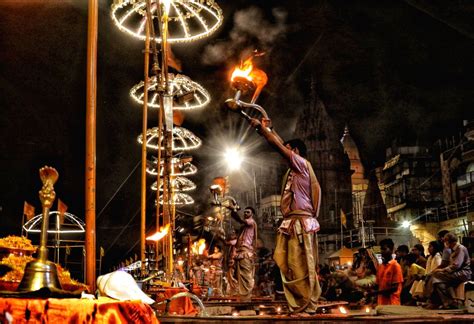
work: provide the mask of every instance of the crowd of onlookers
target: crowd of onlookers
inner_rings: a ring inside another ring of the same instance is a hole
[[[319,270],[320,282],[322,286],[322,297],[328,300],[346,300],[353,303],[371,303],[381,305],[422,305],[428,308],[450,308],[457,307],[455,292],[459,285],[471,280],[471,256],[467,248],[459,242],[456,235],[447,231],[440,231],[437,239],[429,243],[426,253],[422,244],[416,244],[411,249],[406,245],[400,245],[395,249],[392,239],[384,239],[379,243],[380,247],[381,261],[375,254],[372,249],[361,248],[354,256],[352,266],[346,269],[337,269],[327,266],[321,266]]]
[[[380,250],[374,253],[375,248],[361,248],[354,255],[351,265],[345,267],[339,266],[319,265],[318,274],[322,292],[321,298],[330,301],[338,301],[343,300],[356,304],[399,305],[422,305],[428,308],[450,308],[457,307],[455,292],[459,285],[471,280],[471,251],[458,241],[458,237],[453,233],[446,231],[442,231],[438,233],[438,239],[430,242],[426,248],[421,244],[416,244],[410,248],[406,245],[398,245],[395,250],[394,242],[390,239],[384,239],[379,242]],[[272,252],[262,246],[257,249],[255,264],[255,285],[253,291],[253,296],[267,296],[284,297],[280,271],[273,260]],[[213,283],[213,264],[206,266],[210,271],[202,273],[202,284],[206,283],[215,290],[213,295],[228,294],[226,276],[215,278],[218,283]],[[218,260],[222,260],[222,254],[218,248],[209,258],[209,263],[215,253],[219,255]],[[214,268],[219,270],[223,267],[219,263]],[[474,235],[468,238],[474,240]]]

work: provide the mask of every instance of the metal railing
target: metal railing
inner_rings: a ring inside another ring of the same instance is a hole
[[[439,222],[457,218],[466,216],[469,212],[474,212],[474,196],[469,196],[455,203],[437,208],[429,208],[425,209],[424,214],[420,215],[417,219],[417,221],[426,222],[433,222],[437,223]]]

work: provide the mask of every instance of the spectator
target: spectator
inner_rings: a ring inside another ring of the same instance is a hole
[[[376,281],[376,267],[378,264],[372,251],[365,248],[360,248],[359,253],[355,254],[358,255],[352,267],[352,271],[357,277],[355,281],[356,286],[363,288],[368,288],[374,286]]]
[[[453,299],[454,289],[460,284],[471,279],[471,275],[470,260],[469,253],[466,247],[458,243],[458,239],[456,235],[452,233],[448,233],[444,235],[445,247],[449,248],[452,252],[451,252],[449,264],[443,268],[438,268],[432,271],[431,275],[425,286],[426,292],[430,297],[430,301],[429,308],[433,308],[440,304],[444,308],[451,308],[456,306]]]
[[[409,247],[406,245],[399,245],[397,248],[396,252],[395,250],[396,257],[396,261],[400,264],[402,271],[403,278],[406,279],[408,272],[408,268],[405,263],[404,257],[409,253]]]
[[[403,283],[403,278],[401,266],[396,262],[398,261],[392,259],[392,257],[394,246],[392,239],[383,239],[380,243],[383,262],[379,265],[377,270],[378,298],[377,305],[400,305],[400,295]]]
[[[440,265],[439,264],[439,268],[445,268],[449,263],[451,251],[452,250],[445,246],[444,241],[444,236],[450,231],[445,230],[441,230],[443,231],[438,232],[438,241],[440,245],[440,246],[444,247],[442,254],[442,261]]]
[[[430,241],[428,248],[429,255],[427,259],[426,269],[424,278],[421,280],[415,281],[411,288],[410,292],[413,297],[417,299],[423,299],[424,295],[424,288],[426,279],[431,273],[435,269],[441,264],[442,258],[441,254],[443,249],[442,248],[438,241]]]
[[[410,253],[405,256],[405,261],[408,268],[408,272],[407,277],[404,281],[401,298],[401,302],[404,304],[409,304],[412,300],[411,296],[410,291],[412,287],[415,282],[422,279],[425,274],[425,268],[421,267],[420,265],[416,264],[417,257],[414,253]]]
[[[422,267],[422,268],[426,268],[426,260],[424,252],[424,248],[423,245],[419,244],[417,244],[412,248],[411,253],[413,253],[416,257],[416,264]]]
[[[351,302],[356,302],[361,300],[363,296],[362,292],[358,291],[355,285],[350,279],[348,275],[342,270],[337,270],[331,271],[330,267],[324,267],[320,270],[320,274],[326,284],[325,285],[325,290],[323,295],[326,299],[330,301],[339,300],[343,300]]]

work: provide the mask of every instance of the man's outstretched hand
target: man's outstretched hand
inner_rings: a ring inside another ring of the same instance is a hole
[[[272,122],[270,118],[262,118],[261,121],[261,125],[266,128],[268,129],[272,129],[273,128],[272,126]]]
[[[262,127],[262,123],[257,119],[256,118],[252,118],[250,121],[250,125],[254,128],[258,130],[259,129]]]

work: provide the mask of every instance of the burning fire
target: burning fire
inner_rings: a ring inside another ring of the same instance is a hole
[[[238,77],[244,78],[252,82],[253,78],[251,75],[251,73],[253,69],[252,57],[251,57],[246,60],[246,61],[235,67],[231,77],[231,81],[233,81]]]
[[[346,308],[342,306],[340,306],[339,309],[340,313],[343,314],[347,314],[348,313]]]
[[[254,68],[252,60],[253,56],[252,56],[246,60],[238,66],[235,67],[231,77],[231,82],[236,83],[239,81],[238,78],[242,79],[242,78],[247,80],[252,83],[255,87],[255,91],[252,97],[251,103],[255,103],[263,88],[266,84],[268,80],[266,73],[262,70]],[[264,54],[254,54],[259,56]]]
[[[196,255],[201,255],[203,254],[206,247],[205,240],[206,239],[201,239],[197,242],[194,242],[191,248],[192,248],[192,253]]]
[[[146,238],[146,240],[160,241],[158,240],[160,240],[168,234],[170,226],[170,224],[168,224],[164,227],[160,227],[160,230],[154,234]]]

